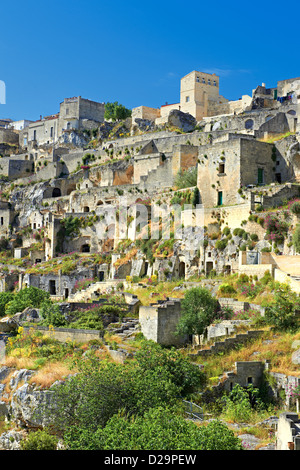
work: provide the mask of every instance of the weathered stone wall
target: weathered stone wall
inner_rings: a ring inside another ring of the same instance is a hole
[[[5,157],[0,160],[0,174],[7,176],[11,180],[12,180],[28,176],[28,175],[34,171],[34,163],[31,161],[14,159],[10,157]]]
[[[75,341],[81,343],[85,343],[92,340],[98,339],[98,340],[102,338],[102,332],[98,330],[75,329],[67,328],[56,328],[50,331],[47,327],[39,327],[35,326],[35,330],[36,329],[43,332],[46,336],[48,332],[48,335],[60,342]],[[25,332],[30,330],[30,327],[23,326]]]
[[[18,145],[19,141],[19,134],[16,132],[10,129],[6,129],[0,128],[0,143]]]
[[[161,304],[155,304],[151,306],[141,306],[139,310],[139,320],[142,332],[147,339],[152,340],[162,345],[179,345],[183,343],[184,339],[175,335],[176,327],[181,315],[180,301],[178,299],[174,299]]]

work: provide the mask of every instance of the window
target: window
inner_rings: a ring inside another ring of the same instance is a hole
[[[258,168],[257,179],[257,181],[258,185],[264,184],[264,169],[262,168]]]
[[[224,163],[220,163],[219,166],[219,174],[224,174],[225,172],[225,165]]]
[[[208,85],[211,85],[211,82],[209,78],[208,81]]]
[[[23,142],[24,146],[27,145],[27,137],[24,137],[24,141]]]
[[[66,115],[70,114],[69,113],[69,108],[66,108]]]
[[[51,127],[50,132],[50,137],[53,137],[53,127]]]
[[[204,78],[202,78],[202,83],[205,84],[206,83]]]
[[[200,79],[197,75],[196,80],[196,82],[200,82]]]
[[[36,141],[36,130],[34,130],[33,136],[33,140]]]
[[[50,295],[56,295],[56,281],[54,280],[50,280],[49,283],[49,291]]]
[[[215,80],[214,79],[213,85],[216,86],[217,86],[217,84]]]
[[[4,220],[2,216],[1,218],[1,226],[3,226],[4,222]]]
[[[220,191],[218,193],[218,206],[222,205],[223,203],[223,193],[224,192]]]
[[[186,102],[189,102],[190,101],[190,97],[188,96],[186,96]]]

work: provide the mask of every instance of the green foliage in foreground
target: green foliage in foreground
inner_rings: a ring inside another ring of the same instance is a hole
[[[115,414],[107,423],[104,428],[99,428],[94,432],[88,429],[72,428],[67,431],[64,437],[66,446],[72,450],[184,450],[242,450],[241,442],[227,426],[216,420],[211,422],[206,426],[198,427],[194,422],[190,422],[180,415],[168,408],[159,407],[154,409],[150,409],[141,416],[128,417],[122,413]]]
[[[38,430],[29,433],[28,437],[24,440],[22,440],[20,444],[22,450],[56,450],[58,441],[57,437],[49,434],[44,430]]]
[[[47,410],[40,410],[53,420],[53,425],[62,432],[68,427],[77,427],[95,430],[99,427],[103,427],[113,415],[124,409],[129,416],[136,415],[142,415],[150,409],[162,406],[177,406],[179,398],[201,387],[204,381],[204,375],[197,365],[190,364],[186,358],[182,357],[180,352],[173,349],[165,350],[159,346],[149,341],[145,341],[135,359],[124,365],[102,361],[92,358],[79,364],[80,372],[54,387],[56,400],[53,406],[47,405]]]
[[[18,312],[22,312],[27,307],[39,308],[42,303],[46,300],[50,298],[50,294],[41,289],[31,286],[30,287],[22,289],[19,292],[15,293],[6,292],[0,293],[0,317],[7,315],[13,315]]]

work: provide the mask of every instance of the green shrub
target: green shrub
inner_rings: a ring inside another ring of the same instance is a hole
[[[226,248],[228,241],[227,239],[222,239],[224,240],[217,240],[216,245],[215,243],[215,248],[218,250],[222,251]]]
[[[293,235],[293,244],[295,248],[298,253],[300,252],[300,224],[297,224]]]
[[[235,294],[237,292],[233,286],[227,283],[224,283],[219,286],[218,292],[224,294]]]
[[[298,201],[297,201],[293,203],[290,207],[291,212],[295,214],[296,215],[300,215],[300,202]]]
[[[58,438],[54,436],[49,434],[43,430],[37,430],[29,433],[28,437],[20,443],[22,450],[56,450],[57,448]]]

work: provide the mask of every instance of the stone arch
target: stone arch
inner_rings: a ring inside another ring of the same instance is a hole
[[[253,119],[247,119],[245,122],[245,129],[253,129],[254,123]]]
[[[81,252],[84,253],[90,253],[90,245],[86,243],[87,244],[83,244],[81,247]]]
[[[97,202],[97,206],[99,206],[104,204],[102,200],[100,200]]]
[[[88,213],[86,212],[90,212],[90,210],[89,206],[84,206],[83,208],[83,212]]]
[[[185,262],[181,261],[180,260],[179,265],[178,274],[179,278],[185,278]]]
[[[52,192],[52,197],[59,197],[61,196],[61,192],[60,188],[54,188]]]

